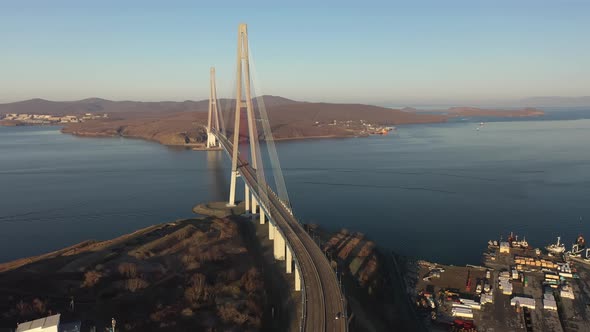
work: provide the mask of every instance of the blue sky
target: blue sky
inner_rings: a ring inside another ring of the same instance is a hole
[[[203,99],[207,97],[209,66],[217,66],[219,96],[233,96],[237,25],[241,22],[248,23],[251,52],[254,58],[257,93],[279,95],[299,100],[411,105],[428,104],[490,104],[534,96],[590,96],[590,1],[545,0],[395,1],[290,1],[283,5],[281,1],[97,1],[54,1],[0,0],[0,103],[38,97],[55,100],[71,100],[89,97],[99,97],[118,100],[172,100]]]

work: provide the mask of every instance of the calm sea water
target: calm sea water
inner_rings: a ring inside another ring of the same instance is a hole
[[[570,116],[576,120],[552,120],[551,114],[544,120],[489,122],[478,131],[472,118],[445,124],[401,126],[395,135],[362,139],[341,139],[283,142],[277,145],[295,214],[305,222],[314,222],[331,229],[346,228],[364,233],[379,244],[400,253],[455,264],[478,263],[488,240],[513,231],[526,237],[533,246],[544,246],[560,235],[568,244],[580,233],[590,235],[590,122],[588,111]],[[224,153],[177,150],[139,140],[112,138],[82,138],[61,134],[56,127],[0,127],[0,262],[37,254],[89,239],[106,239],[157,223],[191,216],[194,203],[226,199],[230,164]]]

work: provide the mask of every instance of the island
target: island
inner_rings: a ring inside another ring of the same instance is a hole
[[[79,136],[102,137],[111,137],[118,136],[145,139],[167,145],[192,147],[196,149],[202,148],[206,139],[206,129],[208,100],[176,102],[151,102],[113,101],[97,98],[91,98],[78,101],[59,102],[36,99],[0,105],[0,125],[35,125],[52,124],[62,126],[62,132]],[[264,96],[254,99],[255,104],[262,101],[266,107],[271,131],[275,140],[309,139],[314,138],[361,137],[387,134],[395,125],[434,123],[444,123],[455,117],[535,117],[543,115],[542,111],[531,108],[512,110],[483,109],[470,107],[459,107],[437,112],[423,112],[412,108],[397,109],[361,104],[347,104],[303,102],[276,96]],[[229,99],[220,99],[219,104],[227,128],[231,128],[233,123],[232,110],[236,101]],[[266,139],[261,129],[259,139]]]

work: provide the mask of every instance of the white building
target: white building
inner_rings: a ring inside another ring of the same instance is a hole
[[[58,332],[58,330],[60,319],[60,314],[50,316],[31,321],[20,323],[17,328],[15,332]]]
[[[572,288],[568,285],[564,285],[561,287],[560,294],[560,295],[562,298],[575,299],[575,297]]]
[[[553,293],[545,293],[543,299],[543,308],[546,310],[552,310],[556,311],[557,309],[557,304],[555,300],[554,295]]]
[[[482,294],[480,299],[481,303],[482,304],[493,303],[493,298],[492,294]]]
[[[510,253],[510,246],[509,242],[501,242],[500,245],[500,253]]]
[[[550,310],[557,311],[557,304],[555,300],[553,300],[543,299],[543,308],[546,310]]]
[[[510,302],[511,306],[514,306],[518,303],[520,307],[526,307],[530,309],[535,309],[536,305],[536,304],[535,300],[531,298],[519,297],[513,297]]]

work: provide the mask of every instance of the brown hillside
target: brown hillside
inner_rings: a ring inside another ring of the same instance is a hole
[[[267,297],[260,266],[255,263],[257,253],[249,250],[239,222],[229,219],[210,218],[200,220],[192,219],[152,226],[108,241],[88,241],[45,255],[0,264],[0,326],[16,326],[17,322],[34,319],[58,312],[66,319],[83,321],[85,331],[94,324],[100,332],[111,323],[111,317],[117,317],[117,325],[121,331],[255,331],[262,327],[263,312]],[[71,298],[75,300],[75,311],[70,308]]]
[[[46,114],[61,115],[91,113],[108,114],[109,118],[65,125],[63,132],[83,136],[120,136],[147,139],[170,145],[183,145],[200,146],[207,136],[204,127],[207,120],[208,101],[155,102],[113,101],[96,98],[91,98],[78,101],[58,102],[37,99],[0,105],[0,114],[13,113]],[[277,96],[262,96],[266,107],[273,136],[277,139],[317,138],[322,137],[346,137],[365,136],[379,130],[378,126],[409,124],[446,122],[450,117],[471,116],[525,117],[542,115],[543,111],[528,109],[507,111],[499,110],[489,110],[467,107],[449,109],[445,114],[426,114],[414,109],[399,110],[369,105],[300,102]],[[219,104],[223,114],[228,132],[232,131],[234,121],[233,112],[236,100],[220,99]],[[260,137],[264,138],[263,131],[260,127]],[[259,99],[255,99],[254,104],[256,109]],[[0,123],[6,125],[12,123]]]

